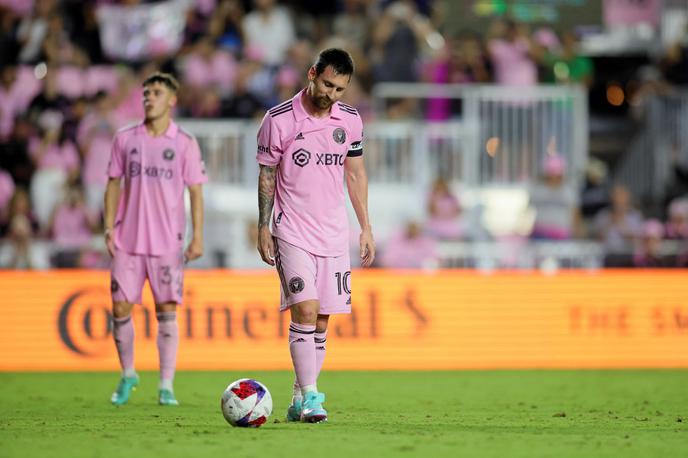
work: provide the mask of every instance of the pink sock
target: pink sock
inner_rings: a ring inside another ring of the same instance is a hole
[[[113,318],[113,335],[119,358],[120,363],[123,373],[128,374],[134,373],[134,329],[131,315],[121,318]]]
[[[316,380],[320,373],[323,365],[326,353],[326,342],[327,330],[321,332],[315,332],[314,337],[315,348],[316,366]],[[293,393],[295,397],[301,395],[300,386],[297,379],[295,379],[293,387]]]
[[[159,352],[160,378],[162,382],[167,382],[171,383],[174,377],[176,365],[176,361],[179,337],[176,316],[176,312],[161,312],[156,314],[158,322],[157,347]]]
[[[289,341],[290,351],[297,380],[300,387],[305,387],[316,384],[317,375],[316,368],[316,361],[314,337],[315,329],[315,325],[300,324],[291,322],[289,330]]]
[[[317,332],[314,334],[314,338],[316,354],[316,378],[318,377],[322,369],[326,353],[326,343],[327,329],[323,332]]]

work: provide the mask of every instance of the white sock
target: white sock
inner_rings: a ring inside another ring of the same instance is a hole
[[[122,371],[122,375],[127,378],[136,377],[137,375],[136,371],[132,368],[130,369],[125,369]]]
[[[303,387],[301,387],[301,391],[303,394],[304,395],[308,393],[309,392],[317,392],[317,387],[314,383],[313,385],[307,385]]]
[[[161,390],[165,389],[171,391],[169,392],[173,392],[173,380],[161,380],[159,384],[159,390]]]

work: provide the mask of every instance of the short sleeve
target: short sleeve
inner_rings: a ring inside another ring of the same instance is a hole
[[[278,128],[270,113],[267,112],[261,123],[257,137],[257,162],[262,165],[271,166],[275,166],[280,163],[283,152],[282,144]]]
[[[358,114],[353,119],[351,125],[351,142],[348,150],[347,157],[357,157],[363,155],[363,127],[362,120]]]
[[[125,172],[124,155],[123,149],[121,143],[121,135],[116,135],[113,140],[111,151],[110,161],[108,165],[108,169],[107,173],[110,178],[118,178],[123,176]]]
[[[186,185],[193,185],[206,183],[208,181],[206,172],[199,145],[195,137],[191,137],[187,147],[182,172],[184,181]]]

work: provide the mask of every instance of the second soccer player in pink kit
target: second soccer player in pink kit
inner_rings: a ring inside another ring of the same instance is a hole
[[[195,138],[178,127],[171,119],[171,112],[176,103],[177,81],[169,74],[155,73],[144,81],[144,101],[145,119],[142,123],[120,130],[114,138],[108,172],[109,178],[105,195],[104,218],[106,244],[112,257],[111,278],[114,323],[113,332],[123,375],[111,399],[114,405],[123,405],[128,401],[131,392],[139,382],[134,367],[134,330],[131,314],[133,305],[141,302],[141,292],[147,277],[153,293],[158,323],[157,341],[160,365],[159,403],[163,405],[178,405],[173,389],[178,343],[176,308],[183,300],[183,263],[200,257],[203,251],[203,205],[202,186],[207,180],[198,143]],[[184,197],[185,186],[189,189],[193,230],[192,240],[184,251],[185,214]]]
[[[360,226],[360,256],[362,266],[371,266],[375,255],[375,247],[367,210],[368,183],[363,158],[363,133],[361,117],[354,108],[339,101],[348,85],[354,71],[353,59],[345,50],[333,48],[322,51],[308,73],[308,86],[291,99],[269,110],[262,122],[258,135],[257,159],[260,165],[259,188],[259,232],[258,249],[263,260],[277,268],[281,286],[281,310],[290,309],[289,347],[296,376],[292,403],[287,412],[287,421],[319,422],[328,419],[323,405],[325,394],[318,392],[316,382],[325,357],[327,328],[330,314],[351,313],[351,294],[348,225],[344,192],[345,176],[349,196]]]

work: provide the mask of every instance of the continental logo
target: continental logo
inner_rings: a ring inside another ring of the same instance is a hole
[[[254,302],[238,304],[228,300],[224,302],[194,303],[194,290],[185,290],[184,303],[179,309],[178,316],[180,338],[183,345],[222,343],[228,340],[247,340],[252,342],[281,341],[286,338],[289,321],[273,302]],[[75,355],[87,358],[96,358],[114,352],[111,299],[108,287],[79,289],[68,295],[60,305],[56,325],[60,340],[63,346]],[[340,338],[365,339],[381,337],[379,293],[372,289],[356,306],[349,315],[342,315],[331,327],[333,334]],[[414,290],[409,290],[395,301],[399,319],[404,316],[411,324],[406,333],[410,336],[423,335],[429,324],[429,319],[425,310],[418,304]],[[155,310],[153,304],[135,305],[132,314],[137,342],[145,341],[154,346],[156,338],[156,325]]]

